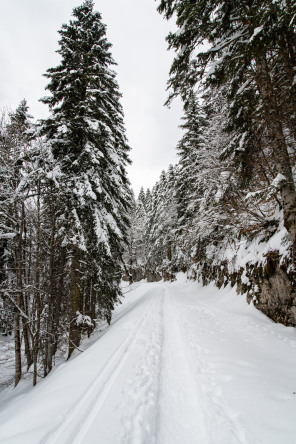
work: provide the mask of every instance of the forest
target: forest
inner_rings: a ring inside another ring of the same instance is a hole
[[[168,82],[168,106],[177,96],[182,98],[184,113],[182,123],[183,135],[177,146],[178,162],[162,172],[159,180],[152,189],[142,190],[135,197],[126,173],[130,149],[125,132],[124,117],[110,44],[106,37],[106,27],[92,0],[87,0],[74,9],[72,19],[59,30],[60,65],[47,69],[47,95],[40,100],[49,106],[50,117],[33,123],[27,101],[23,100],[14,111],[2,111],[0,125],[0,334],[14,340],[15,366],[14,386],[18,385],[24,373],[32,372],[33,385],[51,372],[57,354],[66,352],[67,360],[101,320],[110,324],[115,306],[122,300],[121,279],[131,283],[145,279],[152,281],[173,281],[180,270],[205,285],[214,282],[220,289],[229,283],[272,320],[296,327],[296,200],[295,177],[296,155],[296,2],[292,0],[193,1],[179,0],[160,0],[157,10],[166,20],[176,20],[177,30],[167,36],[168,47],[175,55]]]

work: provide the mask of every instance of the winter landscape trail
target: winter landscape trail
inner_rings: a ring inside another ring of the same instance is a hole
[[[160,283],[141,283],[128,292],[122,305],[117,309],[112,323],[103,336],[83,353],[55,370],[32,390],[19,388],[2,403],[0,414],[0,443],[35,443],[58,444],[68,443],[133,444],[290,444],[296,442],[296,331],[273,323],[229,288],[218,290],[212,286],[203,289],[198,283],[177,282],[172,284]]]

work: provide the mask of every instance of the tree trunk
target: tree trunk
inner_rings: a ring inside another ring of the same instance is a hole
[[[64,270],[66,262],[66,257],[65,250],[61,248],[61,258],[59,263],[60,275],[58,281],[58,285],[57,287],[55,300],[53,318],[53,329],[54,339],[52,344],[51,355],[53,357],[57,350],[59,330],[60,326],[61,308],[62,300],[64,293],[64,276],[65,274]]]
[[[17,269],[17,273],[18,289],[22,290],[23,286],[23,235],[24,231],[25,211],[24,203],[22,203],[21,218],[20,229],[18,239],[18,263],[19,265]],[[25,352],[27,363],[27,372],[33,363],[32,353],[30,339],[30,327],[27,320],[26,322],[22,317],[23,331],[24,342],[25,348]],[[23,311],[25,313],[29,314],[28,308],[25,304],[24,292],[20,291],[19,295],[20,299],[18,302],[19,306]]]
[[[48,308],[47,333],[46,341],[45,354],[44,364],[45,368],[44,370],[47,375],[51,371],[52,367],[52,362],[54,351],[54,317],[53,308],[55,296],[54,273],[55,247],[55,233],[56,225],[55,214],[55,210],[52,206],[51,211],[51,229],[49,259],[49,285]]]
[[[95,327],[96,309],[96,293],[93,287],[93,285],[91,281],[91,311],[90,315],[93,323],[93,327],[92,331]]]
[[[264,107],[266,124],[271,144],[274,154],[274,159],[278,174],[282,174],[286,179],[281,188],[281,193],[284,217],[284,224],[290,236],[293,246],[293,260],[296,265],[296,195],[291,164],[287,146],[283,132],[281,117],[278,109],[276,96],[274,92],[265,55],[261,55],[256,57],[256,70],[257,68],[256,79],[257,83],[263,102]]]
[[[15,355],[15,385],[16,387],[21,378],[22,374],[21,352],[21,345],[20,324],[20,315],[17,309],[16,310],[14,317],[14,333]]]
[[[280,72],[280,79],[277,81],[284,85],[284,95],[285,95],[282,99],[282,107],[281,111],[284,116],[288,126],[290,132],[294,139],[294,145],[296,142],[296,86],[294,81],[295,73],[295,59],[293,50],[293,46],[290,41],[291,37],[288,31],[286,34],[282,34],[279,38],[280,52],[280,57],[282,61],[284,72],[286,78],[283,78],[283,74],[284,73]]]
[[[71,265],[70,280],[70,315],[69,338],[69,347],[68,360],[73,352],[75,348],[79,346],[81,337],[81,331],[80,326],[76,325],[77,311],[81,311],[80,288],[80,280],[79,263],[81,252],[77,246],[73,244],[72,249]]]
[[[40,335],[41,302],[40,297],[40,235],[40,222],[41,224],[40,215],[40,183],[38,183],[37,209],[36,249],[35,279],[35,303],[36,313],[35,326],[35,330],[33,338],[33,361],[34,365],[33,380],[33,386],[35,386],[37,382],[38,358]]]
[[[24,204],[22,204],[20,221],[18,226],[16,230],[17,232],[14,243],[14,264],[16,272],[17,290],[17,306],[21,309],[25,314],[26,310],[24,302],[23,287],[23,244],[22,246],[23,238],[24,208]],[[20,341],[20,317],[19,313],[15,315],[14,323],[15,343],[15,352],[16,356],[15,359],[17,365],[15,371],[15,386],[19,381],[20,376],[21,378],[22,371],[19,365],[21,366],[21,356],[17,356],[21,354]],[[29,331],[29,327],[24,319],[22,319],[23,329],[23,334],[25,346],[25,352],[27,360],[27,371],[32,364],[32,355],[30,346]],[[18,213],[16,207],[15,209],[15,215],[19,214]]]

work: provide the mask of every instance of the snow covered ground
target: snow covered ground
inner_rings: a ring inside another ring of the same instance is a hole
[[[28,393],[16,388],[13,396],[3,401],[0,412],[0,442],[24,444],[44,443],[154,444],[232,444],[236,443],[261,444],[292,444],[296,442],[296,330],[275,324],[247,303],[230,288],[219,290],[212,286],[204,288],[197,283],[187,283],[183,278],[174,283],[142,283],[129,292],[112,323],[103,336],[83,353],[55,370]]]

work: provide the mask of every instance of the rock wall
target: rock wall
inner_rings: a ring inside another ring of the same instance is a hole
[[[287,326],[291,326],[296,327],[296,274],[287,263],[282,263],[281,258],[277,251],[272,251],[266,254],[266,259],[264,263],[251,264],[247,263],[245,268],[241,268],[236,271],[229,271],[229,265],[226,261],[219,265],[211,265],[203,263],[200,268],[200,273],[203,284],[206,285],[213,280],[219,288],[230,283],[232,286],[237,285],[237,292],[240,294],[246,294],[247,302],[253,301],[255,307],[261,311],[274,321],[282,323]]]

